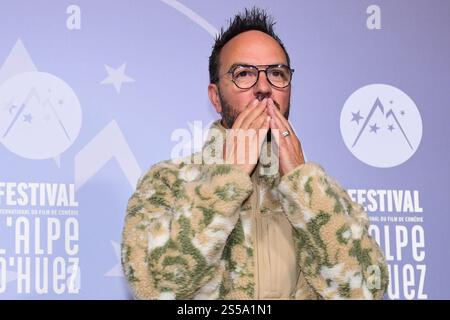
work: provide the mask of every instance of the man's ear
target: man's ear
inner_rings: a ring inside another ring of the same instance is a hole
[[[222,112],[222,108],[219,96],[219,90],[217,85],[213,83],[210,83],[208,86],[208,95],[210,100],[214,107],[217,112],[217,113],[221,114]]]

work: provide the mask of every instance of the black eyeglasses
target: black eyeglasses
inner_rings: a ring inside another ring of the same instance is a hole
[[[254,86],[258,81],[260,72],[264,72],[269,83],[273,86],[277,88],[285,88],[290,84],[294,70],[287,66],[282,64],[264,66],[258,65],[260,66],[247,65],[239,64],[231,66],[230,70],[226,73],[231,75],[233,83],[240,89],[248,89]],[[260,67],[267,67],[263,69]]]

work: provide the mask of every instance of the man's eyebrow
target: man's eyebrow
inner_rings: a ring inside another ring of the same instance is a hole
[[[235,62],[237,63],[233,63],[229,68],[229,70],[237,66],[264,66],[281,65],[288,65],[284,62],[274,63],[271,64],[257,65],[251,63],[243,62]]]
[[[237,63],[233,63],[230,67],[229,69],[231,69],[237,66],[253,66],[252,64],[243,62],[235,62]]]

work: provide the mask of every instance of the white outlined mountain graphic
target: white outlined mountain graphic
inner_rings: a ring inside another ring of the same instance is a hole
[[[29,102],[34,98],[38,103],[40,102],[40,98],[36,91],[36,88],[33,87],[30,91],[25,99],[18,109],[18,110],[15,114],[10,124],[7,128],[2,137],[2,138],[6,138],[8,134],[16,123],[20,116],[26,108]],[[11,114],[13,110],[17,108],[17,106],[13,104],[12,104],[8,110],[9,113]]]
[[[24,115],[27,110],[27,108],[30,104],[43,106],[42,107],[43,110],[50,111],[47,116],[46,121],[48,122],[51,113],[54,117],[56,122],[66,137],[69,142],[73,141],[69,134],[54,105],[48,98],[41,103],[41,99],[35,87],[32,87],[30,91],[27,95],[24,101],[21,103],[19,109],[16,105],[12,105],[7,111],[11,114],[14,109],[18,109],[14,116],[10,124],[1,138],[7,138],[8,134],[13,128],[15,124],[19,121],[21,116]]]
[[[346,100],[341,112],[340,123],[341,134],[344,142],[349,151],[357,158],[368,165],[380,168],[390,168],[405,162],[418,150],[422,135],[422,121],[420,113],[413,100],[401,90],[392,86],[383,84],[371,84],[357,90]]]
[[[69,85],[59,78],[49,73],[34,71],[24,72],[13,76],[0,85],[0,101],[11,101],[12,105],[1,110],[0,125],[0,142],[12,152],[24,158],[38,160],[56,158],[70,147],[78,135],[81,129],[82,113],[78,98]]]
[[[372,118],[373,114],[378,110],[385,114],[384,109],[384,107],[379,98],[377,98],[365,121],[358,134],[352,146],[353,147],[356,145],[361,135],[365,130],[367,126]],[[390,110],[386,113],[386,119],[393,118],[398,127],[403,135],[403,136],[410,147],[412,150],[413,148],[398,118],[395,113],[392,109],[388,109]]]

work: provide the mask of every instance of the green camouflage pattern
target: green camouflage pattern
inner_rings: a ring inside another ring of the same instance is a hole
[[[310,162],[301,165],[281,178],[279,174],[265,175],[263,166],[258,165],[253,179],[239,168],[230,164],[198,163],[203,154],[197,153],[185,159],[174,161],[164,161],[155,165],[139,180],[136,190],[129,200],[122,239],[122,262],[124,273],[133,291],[134,296],[139,299],[255,299],[253,219],[251,211],[256,209],[253,201],[258,201],[259,214],[282,210],[292,225],[297,259],[300,271],[296,291],[292,293],[292,299],[381,299],[388,285],[388,274],[385,259],[378,245],[368,233],[369,220],[361,205],[352,201],[345,190],[317,164]],[[216,121],[205,144],[202,152],[211,151],[214,156],[220,156],[221,150],[215,148],[218,133],[223,134],[224,128]],[[259,197],[250,197],[257,186]]]

